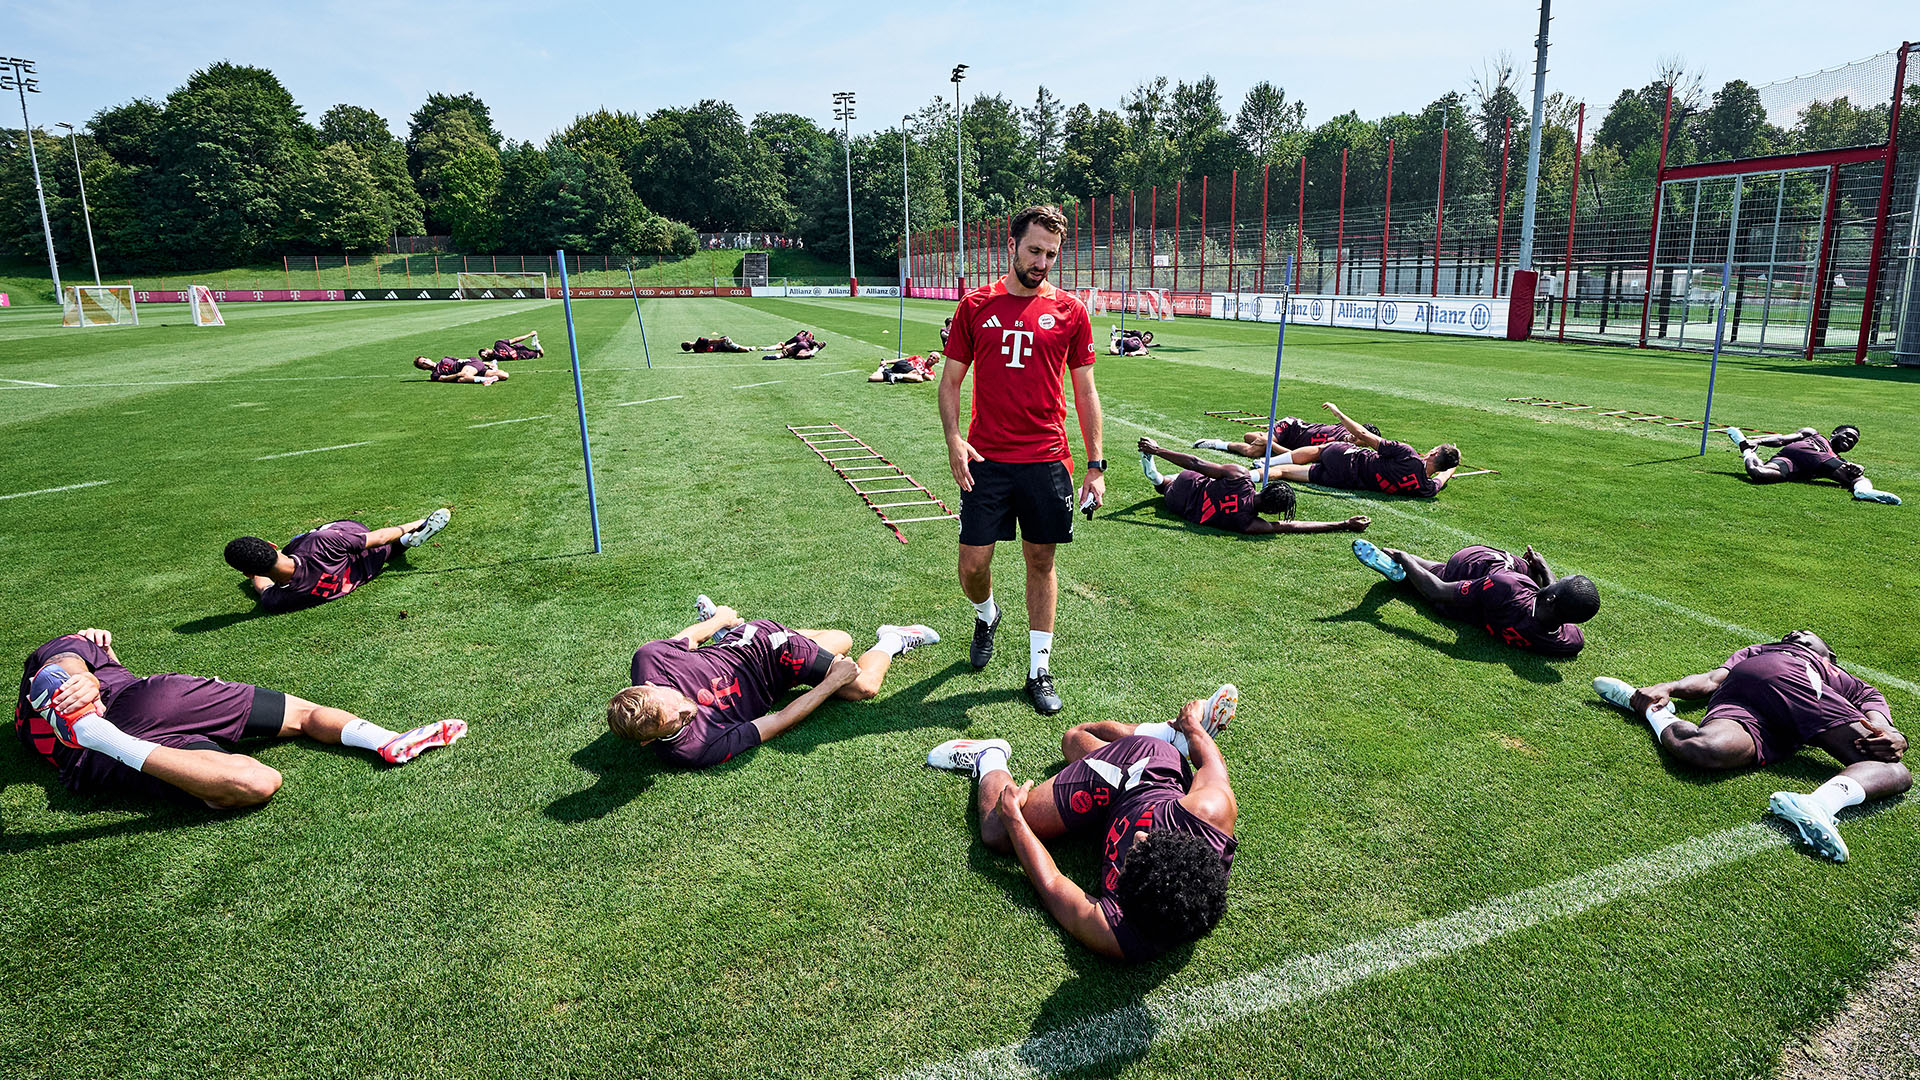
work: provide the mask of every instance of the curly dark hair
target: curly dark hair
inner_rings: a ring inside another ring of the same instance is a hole
[[[1435,448],[1435,459],[1434,464],[1437,472],[1457,467],[1460,463],[1462,457],[1457,447],[1452,444],[1442,444]]]
[[[1228,871],[1226,861],[1202,837],[1171,829],[1157,829],[1134,843],[1128,851],[1112,894],[1130,923],[1145,936],[1168,947],[1197,940],[1212,931],[1225,912]]]
[[[1259,492],[1256,509],[1262,513],[1281,515],[1290,520],[1293,516],[1297,500],[1295,491],[1288,482],[1275,480]]]
[[[279,555],[278,549],[268,541],[255,537],[248,536],[237,538],[229,542],[224,549],[224,559],[231,568],[250,576],[263,576],[276,565]]]
[[[1591,580],[1582,575],[1573,575],[1560,579],[1543,591],[1551,594],[1555,611],[1569,623],[1582,623],[1591,619],[1599,610],[1600,600],[1597,588]]]
[[[1361,426],[1375,436],[1381,436],[1381,432],[1377,425],[1370,423],[1365,423]]]

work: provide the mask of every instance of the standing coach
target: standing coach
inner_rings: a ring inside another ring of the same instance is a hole
[[[958,304],[947,343],[948,363],[939,390],[940,412],[953,475],[962,492],[958,568],[962,589],[977,613],[969,660],[977,670],[990,662],[1001,614],[992,594],[992,561],[996,542],[1014,540],[1017,524],[1027,570],[1026,598],[1031,638],[1026,692],[1038,712],[1048,716],[1063,709],[1049,670],[1057,595],[1055,546],[1071,542],[1076,502],[1098,507],[1105,497],[1101,410],[1091,368],[1096,358],[1088,314],[1081,302],[1046,280],[1060,253],[1066,219],[1058,207],[1036,205],[1021,212],[1009,223],[1010,272],[1001,279],[967,294]],[[1086,473],[1076,501],[1065,427],[1065,378],[1069,372],[1087,457]],[[965,439],[958,430],[962,384],[969,370],[974,372],[971,417]]]

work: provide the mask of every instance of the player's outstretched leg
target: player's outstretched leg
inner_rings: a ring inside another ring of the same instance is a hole
[[[429,540],[446,526],[450,521],[451,509],[443,507],[434,511],[411,529],[400,537],[398,542],[404,548],[413,548]]]
[[[1383,575],[1387,580],[1395,582],[1403,581],[1406,576],[1406,569],[1398,561],[1387,555],[1371,542],[1363,539],[1356,539],[1351,546],[1355,556],[1361,563]]]

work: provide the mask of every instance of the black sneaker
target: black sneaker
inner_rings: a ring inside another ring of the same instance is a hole
[[[994,652],[994,635],[1004,612],[998,613],[992,623],[988,623],[977,616],[970,649],[970,665],[976,670],[984,668],[990,661]]]
[[[1050,671],[1044,670],[1037,676],[1029,677],[1026,683],[1026,691],[1036,711],[1043,715],[1053,715],[1063,710],[1063,703],[1056,691]]]

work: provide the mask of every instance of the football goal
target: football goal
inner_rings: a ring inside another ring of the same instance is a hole
[[[63,296],[63,326],[77,326],[138,325],[136,303],[132,286],[94,286],[74,285]]]
[[[543,272],[462,272],[456,274],[456,285],[460,299],[547,299],[547,274]]]
[[[190,290],[188,299],[194,326],[224,326],[224,320],[211,291],[207,286],[193,285]]]

